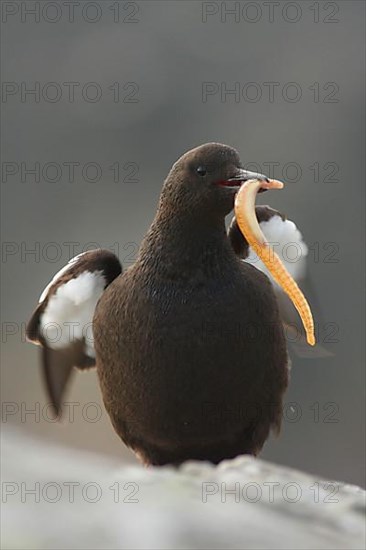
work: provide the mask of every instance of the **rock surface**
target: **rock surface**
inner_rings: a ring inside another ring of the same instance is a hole
[[[214,549],[218,548],[243,549],[365,549],[365,491],[357,487],[329,481],[322,481],[304,473],[245,456],[226,461],[215,467],[208,463],[188,462],[177,470],[169,467],[146,469],[142,467],[122,467],[104,457],[52,445],[40,440],[30,439],[21,432],[4,430],[2,449],[3,460],[2,477],[2,548],[11,550],[20,549],[122,549]]]

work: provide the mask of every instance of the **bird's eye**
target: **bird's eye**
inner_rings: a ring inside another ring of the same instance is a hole
[[[206,175],[207,171],[206,167],[202,166],[198,166],[200,167],[197,167],[196,172],[202,177]]]

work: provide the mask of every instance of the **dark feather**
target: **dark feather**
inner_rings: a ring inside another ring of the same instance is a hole
[[[81,255],[70,261],[70,267],[61,274],[50,286],[44,299],[36,308],[26,328],[26,336],[28,340],[42,346],[42,371],[47,393],[57,416],[61,417],[62,407],[62,398],[71,379],[74,368],[84,369],[95,367],[95,359],[88,356],[86,352],[84,340],[77,340],[62,348],[51,348],[48,344],[40,329],[42,316],[47,308],[50,298],[65,284],[85,272],[101,271],[106,281],[105,289],[123,270],[118,259],[110,252],[106,250],[93,250]]]

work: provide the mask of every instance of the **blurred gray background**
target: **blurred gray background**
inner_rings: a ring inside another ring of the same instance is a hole
[[[223,2],[80,2],[71,9],[62,3],[40,2],[40,12],[28,14],[35,2],[2,2],[3,145],[2,150],[2,382],[3,422],[17,424],[30,433],[71,446],[107,453],[127,463],[136,461],[113,432],[102,404],[95,372],[78,373],[66,399],[73,403],[74,417],[68,411],[63,422],[55,425],[45,405],[46,401],[38,366],[38,349],[24,341],[24,326],[48,280],[75,254],[99,245],[117,251],[125,268],[129,265],[153,217],[161,186],[172,163],[185,151],[204,142],[217,141],[237,147],[245,164],[269,173],[269,163],[275,163],[272,175],[288,183],[282,192],[265,195],[264,199],[296,221],[310,247],[309,270],[323,316],[320,337],[334,356],[326,359],[295,358],[281,438],[267,442],[262,457],[321,475],[364,485],[365,434],[364,429],[364,193],[364,105],[363,101],[364,9],[363,1],[313,2],[225,2],[236,13],[226,13]],[[40,176],[25,172],[36,167]],[[224,93],[236,88],[240,95]],[[33,87],[37,95],[25,93]]]

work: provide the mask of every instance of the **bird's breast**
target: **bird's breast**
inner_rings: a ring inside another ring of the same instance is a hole
[[[276,364],[286,365],[286,352],[281,340],[283,332],[269,293],[249,277],[237,276],[234,272],[228,280],[223,276],[207,280],[204,284],[187,284],[134,277],[121,278],[106,291],[98,306],[94,324],[95,343],[99,376],[106,406],[122,415],[127,414],[139,419],[148,432],[166,427],[169,418],[189,418],[190,423],[206,406],[224,406],[228,402],[238,405],[248,396],[254,396],[264,382],[267,373],[276,368]]]

